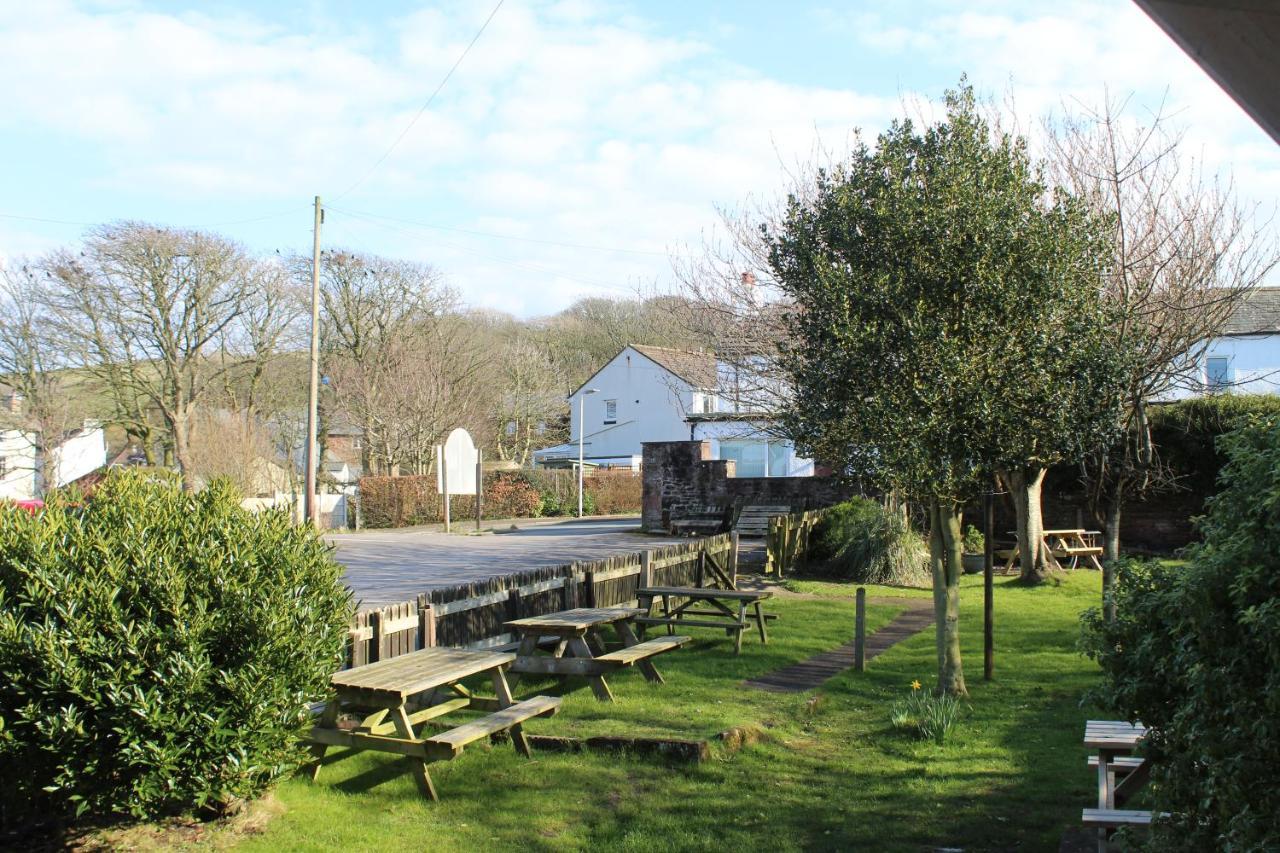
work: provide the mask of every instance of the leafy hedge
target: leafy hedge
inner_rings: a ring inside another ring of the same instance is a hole
[[[534,470],[485,472],[483,518],[493,519],[572,515],[577,511],[577,484],[572,472]],[[373,529],[443,522],[443,505],[434,474],[395,477],[371,476],[360,480],[361,513],[364,525]],[[641,477],[604,474],[585,478],[584,509],[586,514],[615,514],[640,511]],[[473,496],[454,496],[451,501],[451,514],[454,519],[475,518],[475,505]]]
[[[183,811],[220,811],[240,799],[252,797],[305,758],[298,736],[309,717],[307,704],[322,697],[340,660],[352,602],[327,547],[312,531],[294,526],[282,512],[247,513],[224,482],[195,495],[183,493],[175,479],[115,472],[79,507],[56,495],[35,515],[15,508],[0,509],[0,821],[7,829],[76,816],[142,818]]]
[[[1190,565],[1185,570],[1157,563],[1121,563],[1115,597],[1118,618],[1110,624],[1094,611],[1085,618],[1085,648],[1102,666],[1107,678],[1100,698],[1122,716],[1148,724],[1147,754],[1152,762],[1151,806],[1173,815],[1153,828],[1155,849],[1259,850],[1280,848],[1280,672],[1280,415],[1271,414],[1219,439],[1218,448],[1225,457],[1220,493],[1208,501],[1209,514],[1199,522],[1205,541],[1189,550]]]

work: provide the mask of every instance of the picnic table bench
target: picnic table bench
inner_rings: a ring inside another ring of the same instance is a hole
[[[1097,753],[1089,757],[1088,765],[1097,771],[1098,807],[1082,809],[1082,821],[1085,827],[1098,829],[1098,853],[1106,853],[1110,836],[1116,829],[1126,826],[1149,826],[1152,819],[1151,811],[1119,809],[1149,778],[1149,766],[1143,758],[1132,755],[1146,734],[1145,726],[1121,721],[1089,720],[1086,724],[1084,745]]]
[[[1104,549],[1096,545],[1096,538],[1101,532],[1076,528],[1068,529],[1042,530],[1042,537],[1046,546],[1057,560],[1071,560],[1071,568],[1075,569],[1082,557],[1097,570],[1101,570],[1102,566],[1098,559],[1103,553]],[[1006,557],[1004,574],[1011,573],[1020,553],[1020,548],[1016,542],[1011,549],[1000,552],[1000,556]],[[1009,531],[1009,535],[1017,536],[1016,532]]]
[[[413,777],[422,794],[433,801],[439,799],[426,766],[430,762],[455,759],[468,744],[500,732],[509,732],[516,751],[529,757],[530,748],[521,727],[528,719],[556,714],[562,701],[557,697],[537,696],[515,703],[503,672],[517,659],[514,654],[447,648],[429,648],[335,673],[330,680],[335,694],[325,705],[309,737],[312,744],[311,779],[317,779],[328,746],[373,750],[408,756]],[[414,728],[461,710],[478,710],[488,714],[424,738]],[[496,696],[484,697],[475,695],[461,683],[464,679],[488,673]],[[354,728],[338,727],[343,708],[363,713],[363,720]]]
[[[650,682],[665,683],[650,658],[678,648],[692,640],[686,636],[670,636],[641,642],[632,626],[632,622],[646,611],[637,608],[611,607],[607,608],[582,608],[508,621],[505,626],[522,636],[511,671],[516,674],[533,674],[586,677],[598,700],[612,702],[613,696],[604,676],[635,665]],[[604,626],[612,626],[621,641],[621,649],[607,652],[602,632]],[[537,652],[544,637],[557,641],[552,656],[539,656]]]
[[[755,622],[762,643],[768,644],[766,622],[770,614],[763,613],[761,603],[773,595],[770,590],[743,590],[697,587],[645,587],[637,590],[637,597],[644,614],[635,619],[641,630],[650,625],[666,625],[669,633],[674,633],[676,627],[701,627],[720,628],[735,639],[735,655],[741,652],[742,633],[751,622]],[[652,615],[653,602],[662,601],[661,615]],[[673,600],[681,600],[673,606]],[[749,606],[754,611],[748,614]]]

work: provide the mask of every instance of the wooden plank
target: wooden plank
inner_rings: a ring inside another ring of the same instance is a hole
[[[643,624],[664,625],[669,625],[677,627],[702,627],[717,628],[725,630],[738,630],[747,628],[747,621],[735,621],[729,618],[719,621],[693,620],[678,618],[654,617],[639,617],[636,621]]]
[[[392,659],[340,672],[331,677],[331,683],[340,690],[351,689],[406,696],[466,678],[471,675],[514,661],[515,655],[438,647],[414,652]]]
[[[454,758],[467,745],[499,731],[504,731],[529,719],[555,714],[559,709],[562,700],[558,697],[536,696],[496,712],[425,740],[428,754],[440,758]]]
[[[660,654],[677,649],[691,641],[692,637],[684,636],[666,636],[652,639],[596,657],[595,661],[615,663],[625,666],[629,666],[641,660]]]
[[[691,587],[647,587],[637,591],[639,595],[653,597],[666,595],[704,600],[709,599],[744,600],[751,601],[768,599],[774,594],[769,590],[726,590]]]
[[[1154,815],[1149,811],[1088,808],[1084,808],[1082,812],[1082,821],[1085,826],[1091,828],[1118,828],[1128,826],[1150,826]]]
[[[584,629],[630,618],[643,612],[640,608],[617,607],[583,608],[507,621],[505,626],[521,630],[544,628],[559,628]]]
[[[599,662],[599,658],[527,656],[518,658],[511,666],[510,672],[520,674],[593,677],[606,675],[617,671],[623,664],[615,662]]]
[[[310,741],[319,744],[341,746],[356,749],[368,749],[421,758],[427,757],[427,751],[422,741],[410,741],[402,738],[354,732],[318,727],[314,727],[310,734]]]

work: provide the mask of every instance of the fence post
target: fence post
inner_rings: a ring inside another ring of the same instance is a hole
[[[386,659],[386,647],[387,639],[384,629],[384,613],[381,608],[370,612],[370,621],[372,629],[372,646],[374,662]]]
[[[435,615],[432,605],[428,602],[423,601],[420,596],[419,603],[419,634],[420,648],[425,649],[435,647],[436,643],[436,630]]]
[[[652,562],[652,552],[647,550],[640,553],[640,574],[638,580],[638,589],[646,588],[653,586],[652,571],[651,560]]]
[[[574,578],[572,571],[564,577],[561,595],[561,600],[562,610],[568,610],[574,608]]]
[[[706,553],[705,544],[699,550],[698,555],[695,586],[699,588],[703,588],[705,584],[705,571]]]
[[[865,605],[866,593],[865,588],[859,587],[856,591],[855,618],[855,642],[854,654],[855,658],[854,667],[856,671],[861,672],[865,671]]]
[[[595,572],[589,569],[585,574],[584,579],[586,587],[587,607],[592,608],[596,608]]]
[[[739,534],[736,530],[730,532],[729,539],[730,546],[728,556],[728,566],[729,574],[734,590],[736,586],[739,564]]]
[[[508,591],[507,605],[508,621],[521,618],[521,611],[522,607],[521,596],[519,588],[513,588]]]

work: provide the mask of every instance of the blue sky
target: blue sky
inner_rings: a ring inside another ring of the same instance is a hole
[[[816,146],[839,151],[855,126],[872,135],[903,110],[902,98],[936,97],[966,73],[982,92],[1012,100],[1026,123],[1064,104],[1097,104],[1105,93],[1131,95],[1135,112],[1166,102],[1188,128],[1188,150],[1213,170],[1230,170],[1244,198],[1271,207],[1280,192],[1280,150],[1128,0],[830,3],[508,0],[439,96],[376,168],[494,6],[492,2],[157,2],[44,0],[0,3],[0,89],[7,94],[0,132],[0,258],[14,258],[73,243],[89,224],[125,218],[220,231],[261,252],[310,250],[310,200],[317,192],[329,202],[324,244],[428,261],[472,304],[528,316],[549,313],[586,294],[626,295],[671,285],[669,253],[698,245],[718,224],[717,210],[779,193],[789,165],[810,159]]]

